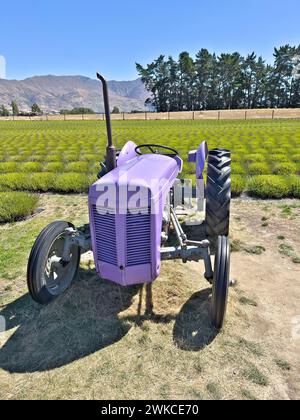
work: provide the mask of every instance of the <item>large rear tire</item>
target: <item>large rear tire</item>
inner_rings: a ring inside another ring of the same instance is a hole
[[[226,313],[227,308],[229,287],[230,265],[230,246],[228,237],[224,236],[219,236],[218,239],[216,252],[215,257],[214,275],[213,282],[212,301],[211,308],[212,324],[217,330],[221,330],[224,324]]]
[[[228,236],[229,232],[230,216],[231,188],[231,155],[230,151],[223,149],[216,149],[209,152],[207,174],[206,199],[206,232],[208,237],[215,243],[218,237],[223,235]]]
[[[47,304],[63,293],[70,285],[74,279],[78,270],[80,259],[80,250],[78,246],[72,245],[70,252],[70,261],[65,263],[62,259],[64,246],[64,242],[66,237],[66,229],[73,226],[66,222],[60,221],[56,221],[45,228],[38,237],[33,247],[29,258],[27,272],[27,282],[30,295],[38,304]]]

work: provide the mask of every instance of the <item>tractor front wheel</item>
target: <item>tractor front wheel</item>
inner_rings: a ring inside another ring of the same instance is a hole
[[[66,222],[56,221],[45,228],[38,237],[33,247],[29,258],[27,272],[27,282],[29,291],[32,298],[39,304],[47,304],[63,293],[70,285],[74,279],[78,270],[80,259],[80,249],[77,245],[72,245],[67,260],[63,261],[64,251],[64,246],[66,239],[66,229],[74,226]]]
[[[218,330],[222,329],[224,322],[226,314],[227,307],[229,286],[230,266],[230,246],[228,237],[224,236],[218,236],[217,247],[215,257],[215,262],[213,282],[212,301],[211,309],[212,321],[213,326]]]

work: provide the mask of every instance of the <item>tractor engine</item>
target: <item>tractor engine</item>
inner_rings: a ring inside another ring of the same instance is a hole
[[[124,286],[152,282],[160,275],[161,261],[160,257],[164,211],[167,198],[177,176],[181,169],[182,163],[180,158],[176,159],[158,154],[146,154],[138,157],[133,151],[136,146],[130,141],[124,148],[118,160],[118,166],[91,186],[89,196],[90,221],[93,253],[97,272],[103,278]]]

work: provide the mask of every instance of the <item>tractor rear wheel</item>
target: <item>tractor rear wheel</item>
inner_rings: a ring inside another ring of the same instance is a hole
[[[206,232],[208,237],[215,243],[218,237],[223,235],[228,236],[229,232],[230,207],[231,197],[231,155],[230,151],[223,149],[216,149],[209,152],[207,172],[206,201]]]
[[[212,325],[218,330],[222,329],[224,322],[226,314],[228,299],[229,284],[230,268],[230,246],[228,237],[224,236],[219,236],[218,239],[216,252],[215,257],[215,261],[213,283],[212,300],[211,309]]]
[[[66,239],[66,229],[74,226],[66,222],[60,221],[56,221],[45,228],[38,237],[33,247],[29,258],[27,272],[27,282],[30,295],[38,304],[47,304],[63,293],[70,285],[74,279],[78,270],[80,259],[80,248],[73,244],[70,249],[69,261],[63,261],[64,244]]]

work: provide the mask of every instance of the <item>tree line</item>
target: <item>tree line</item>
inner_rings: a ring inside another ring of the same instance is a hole
[[[93,114],[95,113],[93,109],[89,108],[81,107],[76,107],[78,108],[68,109],[64,109],[60,110],[60,114],[63,115],[76,115],[89,114]]]
[[[145,67],[137,63],[136,68],[146,88],[151,94],[151,98],[147,99],[146,104],[154,107],[156,111],[161,112],[175,111],[239,109],[270,108],[293,108],[300,107],[300,46],[285,45],[274,49],[274,64],[268,64],[261,56],[257,56],[254,52],[245,57],[237,52],[217,55],[205,49],[201,49],[194,58],[187,52],[182,52],[177,61],[170,55],[167,59],[163,54]]]
[[[37,103],[34,103],[31,108],[31,112],[23,112],[19,110],[19,107],[16,101],[12,101],[11,104],[11,113],[3,104],[0,108],[0,117],[7,117],[11,114],[14,116],[35,116],[42,115],[43,113]]]

